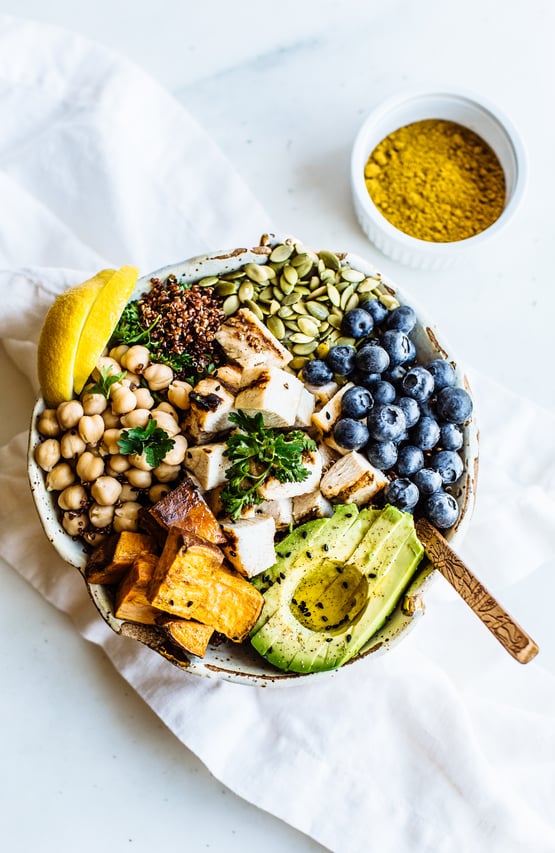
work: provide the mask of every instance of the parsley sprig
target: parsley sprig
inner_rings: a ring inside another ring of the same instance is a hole
[[[142,324],[138,301],[135,300],[127,303],[119,319],[110,341],[110,346],[115,346],[123,344],[130,345],[141,343],[147,347],[153,343],[150,333],[160,319],[160,314],[150,326],[145,328]]]
[[[272,428],[265,428],[261,412],[251,417],[241,410],[230,414],[229,418],[240,429],[227,437],[225,454],[231,463],[226,472],[227,482],[221,494],[221,502],[231,518],[237,518],[245,507],[262,503],[263,498],[257,490],[270,477],[274,477],[280,482],[302,482],[308,478],[310,471],[302,464],[302,456],[304,451],[316,449],[316,443],[300,430],[285,432]]]
[[[100,376],[97,382],[91,386],[87,387],[86,392],[92,394],[96,393],[101,394],[107,399],[109,398],[110,392],[112,385],[122,380],[126,375],[125,371],[120,373],[118,372],[111,372],[110,368],[100,367],[99,372]]]
[[[175,441],[162,429],[158,427],[155,418],[150,418],[145,427],[137,427],[122,431],[118,444],[122,455],[136,454],[140,455],[144,454],[148,463],[153,467],[160,465],[167,453],[173,448]]]

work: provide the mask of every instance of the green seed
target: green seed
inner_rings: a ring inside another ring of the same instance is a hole
[[[258,301],[266,302],[270,302],[273,298],[273,291],[271,286],[266,286],[259,292],[258,297]]]
[[[303,302],[299,300],[291,306],[294,312],[299,315],[305,315],[307,314],[307,310],[305,305],[304,302]]]
[[[349,346],[354,347],[356,342],[354,338],[343,336],[341,336],[336,339],[336,345]]]
[[[289,259],[293,251],[293,246],[286,244],[280,244],[271,251],[270,257],[270,261],[276,263],[282,263]]]
[[[306,364],[310,359],[306,356],[295,356],[289,363],[288,367],[289,367],[293,370],[297,371],[301,370]]]
[[[231,295],[236,293],[239,287],[239,283],[231,281],[220,281],[215,287],[215,291],[217,295],[223,298]]]
[[[257,283],[261,284],[267,281],[267,276],[266,267],[255,263],[250,262],[244,265],[244,270],[247,276],[253,281]]]
[[[296,268],[300,279],[305,279],[309,275],[312,270],[313,266],[313,262],[310,258],[306,258],[308,259],[302,264],[296,266]]]
[[[326,267],[335,270],[339,270],[340,266],[339,260],[335,254],[327,250],[323,250],[318,253],[319,259],[323,261]]]
[[[311,290],[314,291],[321,288],[321,282],[319,276],[315,275],[311,277],[309,285]]]
[[[240,286],[238,292],[238,296],[241,302],[245,302],[253,299],[254,293],[254,287],[251,281],[244,281]]]
[[[319,320],[323,320],[327,319],[328,312],[324,305],[316,301],[311,300],[306,303],[306,307],[311,315]]]
[[[248,299],[249,300],[245,300],[244,305],[250,309],[258,318],[258,319],[263,320],[264,316],[262,311],[258,304],[252,300]]]
[[[294,285],[287,281],[287,279],[282,275],[279,281],[279,287],[284,295],[288,295],[294,290]]]
[[[239,309],[240,303],[238,296],[235,294],[228,296],[223,303],[222,308],[223,311],[226,316],[231,316]]]
[[[297,284],[299,277],[297,270],[292,265],[286,265],[283,270],[282,274],[288,283],[294,286]]]
[[[309,343],[314,340],[314,335],[307,335],[300,332],[296,332],[298,333],[294,333],[289,337],[293,344],[298,344]]]
[[[298,325],[301,332],[308,336],[313,337],[317,337],[319,333],[319,327],[318,323],[314,320],[307,316],[301,316],[298,320]]]
[[[313,290],[311,295],[313,299],[317,299],[320,297],[325,296],[327,299],[327,286],[320,284],[317,288]]]
[[[335,329],[341,329],[342,319],[336,315],[334,315],[330,314],[328,320],[329,324]]]
[[[318,345],[318,341],[313,341],[309,343],[300,343],[294,344],[292,348],[292,352],[296,355],[303,356],[310,355],[316,349]]]
[[[282,297],[282,304],[291,306],[300,301],[302,295],[297,291],[296,287],[291,293],[286,296]]]
[[[344,290],[341,294],[340,305],[343,310],[346,310],[346,305],[349,299],[354,292],[355,288],[355,284],[349,284]]]
[[[275,300],[270,301],[269,311],[270,315],[278,314],[277,313],[281,307],[279,302]]]
[[[345,311],[346,313],[358,307],[359,303],[359,297],[357,293],[353,293],[346,302],[345,307]]]
[[[284,338],[286,330],[283,322],[279,317],[274,315],[267,318],[266,323],[268,328],[274,336],[280,340]]]
[[[214,276],[209,276],[201,279],[197,284],[202,287],[207,287],[216,285],[219,281],[218,277]]]
[[[277,315],[283,319],[291,318],[294,314],[293,308],[284,305],[277,311]]]
[[[332,305],[339,307],[341,301],[341,297],[339,292],[335,286],[331,284],[327,284],[327,294]]]
[[[245,278],[245,273],[243,269],[237,269],[239,270],[232,271],[224,274],[219,277],[226,281],[233,281],[239,279]]]
[[[343,279],[351,283],[357,283],[361,282],[365,279],[365,275],[361,272],[353,269],[348,266],[341,268],[341,275]]]

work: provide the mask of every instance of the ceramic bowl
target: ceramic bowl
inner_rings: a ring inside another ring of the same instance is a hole
[[[241,645],[230,643],[210,646],[205,657],[200,658],[177,652],[159,629],[120,620],[114,616],[112,599],[109,588],[99,585],[87,584],[87,588],[101,616],[116,633],[136,639],[158,652],[175,665],[192,674],[264,687],[305,683],[306,679],[332,677],[334,672],[301,675],[281,672],[265,662],[247,643]],[[88,557],[83,542],[68,535],[61,526],[54,497],[45,487],[44,474],[35,462],[34,452],[40,438],[36,428],[37,418],[45,406],[44,399],[38,398],[32,414],[28,455],[28,473],[35,504],[46,535],[60,556],[82,574]],[[426,588],[435,573],[427,562],[423,561],[417,575],[386,625],[371,640],[359,655],[348,664],[352,666],[386,651],[407,634],[424,613],[423,602]],[[164,278],[171,273],[190,281],[235,270],[247,262],[262,263],[266,258],[255,250],[237,249],[193,258],[164,268],[140,279],[131,298],[136,298],[148,289],[151,277]],[[459,360],[433,323],[398,286],[382,277],[384,291],[395,295],[401,304],[409,304],[417,311],[418,323],[411,336],[416,344],[418,355],[425,362],[439,356],[447,358],[455,368],[458,384],[469,387]],[[465,443],[462,451],[465,465],[464,474],[456,485],[456,495],[461,511],[457,524],[445,536],[453,545],[461,540],[469,524],[474,504],[478,461],[478,439],[476,421],[475,416],[465,430]],[[379,273],[367,260],[346,252],[342,257],[355,268],[371,277]]]
[[[428,270],[445,269],[474,248],[498,235],[509,223],[520,203],[526,185],[526,161],[525,152],[516,129],[497,107],[483,99],[465,92],[408,92],[387,100],[369,114],[356,136],[351,155],[351,187],[355,211],[361,228],[372,243],[387,256],[412,267]],[[364,179],[364,167],[375,146],[392,132],[411,123],[427,119],[442,119],[454,122],[466,127],[478,134],[495,152],[505,173],[506,197],[504,210],[492,225],[480,233],[463,240],[447,243],[435,243],[414,238],[397,229],[383,216],[370,197]]]

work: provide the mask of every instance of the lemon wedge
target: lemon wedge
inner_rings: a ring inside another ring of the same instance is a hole
[[[92,278],[67,290],[56,298],[46,315],[39,338],[37,358],[37,369],[40,386],[47,405],[55,407],[62,402],[71,399],[73,395],[74,369],[77,350],[80,337],[91,308],[104,287],[114,275],[115,270],[108,269],[100,272]]]
[[[140,272],[135,267],[127,265],[112,273],[111,277],[107,280],[92,305],[87,315],[79,338],[73,370],[73,388],[76,394],[81,392],[111,336],[135,286]]]

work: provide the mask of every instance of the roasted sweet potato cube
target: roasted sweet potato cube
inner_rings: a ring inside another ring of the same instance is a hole
[[[165,629],[173,641],[188,652],[199,657],[205,656],[209,641],[214,631],[212,626],[202,624],[196,621],[190,620],[173,620],[171,618],[161,624]]]
[[[128,531],[124,531],[111,537],[94,551],[89,560],[85,572],[88,583],[111,584],[119,583],[125,574],[131,567],[136,557],[146,553],[154,554],[156,550],[156,544],[154,538],[150,535]]]
[[[178,616],[196,620],[213,628],[234,641],[240,642],[245,638],[260,614],[263,604],[263,596],[240,575],[223,565],[223,554],[218,547],[186,531],[172,527],[155,571],[149,590],[149,598],[152,605]]]
[[[143,516],[143,521],[148,530],[156,536],[163,539],[169,528],[174,525],[178,525],[213,543],[220,543],[226,541],[218,522],[197,488],[190,478],[186,478],[176,488],[146,511]]]
[[[156,624],[163,616],[160,610],[152,606],[147,597],[147,590],[155,569],[158,559],[156,555],[145,553],[135,558],[133,565],[121,582],[115,597],[115,614],[117,618],[150,625]]]

